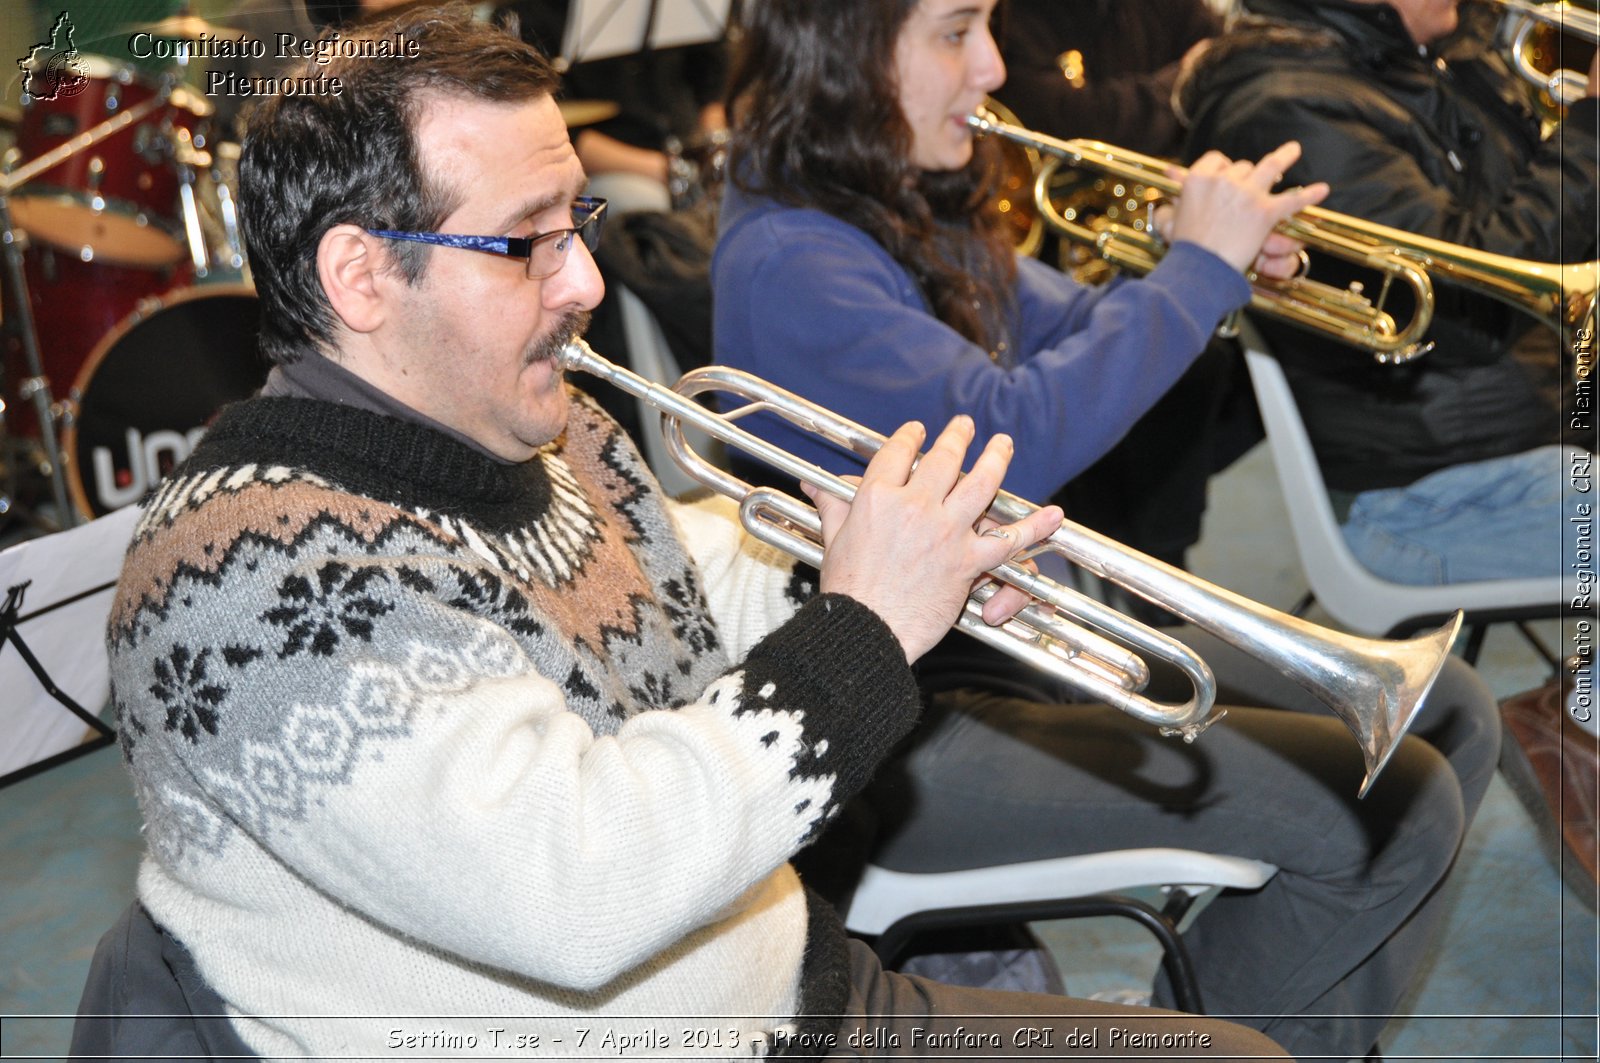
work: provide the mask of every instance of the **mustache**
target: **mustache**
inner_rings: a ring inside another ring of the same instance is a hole
[[[556,361],[562,350],[573,340],[586,332],[591,322],[591,314],[587,311],[575,311],[565,315],[555,323],[547,334],[536,343],[527,360],[529,364],[543,360]]]

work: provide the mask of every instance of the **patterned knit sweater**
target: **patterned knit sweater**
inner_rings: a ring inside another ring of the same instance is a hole
[[[187,945],[248,1044],[265,1056],[538,1055],[750,1055],[752,1039],[798,1016],[835,1014],[843,1003],[842,930],[809,906],[787,859],[853,793],[916,717],[918,696],[898,643],[876,615],[847,597],[806,595],[785,560],[744,536],[722,504],[670,508],[616,424],[575,393],[569,431],[525,465],[504,466],[424,426],[314,399],[258,399],[230,408],[153,498],[134,537],[112,613],[108,643],[124,748],[147,825],[139,894],[156,919]]]

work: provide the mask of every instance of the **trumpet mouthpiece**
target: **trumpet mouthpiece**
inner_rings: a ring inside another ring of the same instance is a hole
[[[563,370],[571,370],[583,368],[581,363],[585,357],[594,358],[594,353],[585,339],[581,337],[574,337],[558,352],[556,360],[559,367]]]

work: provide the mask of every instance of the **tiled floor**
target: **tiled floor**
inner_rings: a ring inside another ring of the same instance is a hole
[[[1596,1056],[1596,926],[1594,912],[1564,887],[1531,819],[1498,779],[1475,822],[1450,884],[1452,909],[1448,927],[1407,1008],[1381,1042],[1387,1058],[1422,1060],[1594,1060]],[[56,1058],[63,1052],[87,961],[97,938],[131,896],[140,844],[137,813],[115,750],[107,748],[0,791],[0,1014],[29,1017],[0,1019],[0,1054],[8,1058]],[[1256,451],[1214,483],[1206,537],[1193,560],[1199,572],[1273,605],[1288,607],[1298,596],[1301,584],[1265,450]],[[1138,930],[1095,919],[1041,927],[1066,972],[1070,991],[1079,993],[1147,985],[1157,955]],[[1482,670],[1501,697],[1535,685],[1544,678],[1541,665],[1512,635],[1496,631],[1486,649]]]

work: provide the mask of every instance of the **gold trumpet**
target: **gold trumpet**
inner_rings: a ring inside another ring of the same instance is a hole
[[[1033,552],[1051,551],[1187,620],[1291,676],[1330,707],[1355,735],[1367,769],[1359,793],[1363,796],[1391,756],[1448,655],[1462,621],[1460,612],[1434,632],[1406,641],[1375,640],[1335,632],[1252,601],[1119,544],[1085,527],[1067,522]],[[1134,621],[1094,599],[1012,562],[997,567],[969,600],[957,624],[963,631],[1139,719],[1191,741],[1221,715],[1213,712],[1217,684],[1209,666],[1183,643]],[[716,366],[693,370],[670,390],[611,363],[577,339],[561,352],[562,367],[594,375],[658,409],[672,458],[697,482],[739,502],[741,521],[753,536],[817,568],[822,564],[821,525],[815,509],[801,499],[767,488],[756,488],[698,454],[685,437],[686,424],[798,480],[846,500],[854,498],[854,485],[738,427],[739,418],[765,410],[865,458],[878,451],[885,437],[748,373]],[[1145,660],[1128,646],[1168,661],[1190,679],[1193,694],[1183,703],[1160,703],[1140,694],[1150,675]],[[981,620],[981,605],[998,590],[998,582],[1018,586],[1034,600],[1012,620],[995,628]],[[1038,507],[1002,491],[988,511],[998,522],[1016,521]],[[706,393],[721,393],[743,404],[720,415],[694,400]]]
[[[1367,298],[1358,284],[1344,290],[1302,277],[1280,282],[1252,277],[1252,309],[1372,351],[1378,363],[1395,364],[1409,361],[1431,350],[1432,342],[1423,340],[1435,308],[1432,280],[1446,280],[1502,301],[1569,333],[1593,325],[1599,263],[1541,263],[1475,250],[1311,206],[1279,226],[1279,230],[1315,249],[1380,272],[1384,277],[1375,302]],[[1092,140],[1061,140],[1002,122],[982,110],[967,120],[972,129],[1029,145],[1056,164],[1093,169],[1176,196],[1182,180],[1167,176],[1168,162]],[[1110,263],[1141,274],[1155,268],[1166,247],[1155,234],[1113,224],[1100,231],[1065,218],[1050,201],[1050,179],[1055,167],[1041,166],[1034,187],[1036,206],[1046,223],[1071,240],[1091,246]],[[1382,308],[1391,286],[1397,279],[1411,287],[1416,302],[1413,318],[1401,329]]]
[[[1501,32],[1512,64],[1518,74],[1564,108],[1586,94],[1588,78],[1586,71],[1556,66],[1550,53],[1560,54],[1560,48],[1552,48],[1551,34],[1571,38],[1576,49],[1579,44],[1587,44],[1586,59],[1600,41],[1600,13],[1563,0],[1556,2],[1536,2],[1532,0],[1484,0],[1490,6],[1503,10],[1505,19]]]

